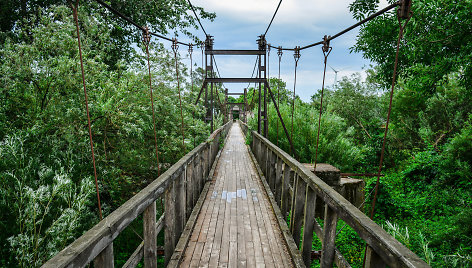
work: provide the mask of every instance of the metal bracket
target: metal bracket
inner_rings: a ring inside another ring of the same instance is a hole
[[[398,10],[398,17],[401,19],[408,19],[411,15],[411,7],[412,1],[410,0],[403,0],[400,2],[400,6]]]

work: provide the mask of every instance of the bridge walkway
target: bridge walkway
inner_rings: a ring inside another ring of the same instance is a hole
[[[293,265],[275,215],[247,147],[239,124],[233,124],[227,140],[219,158],[211,184],[187,246],[184,252],[181,267],[292,267]]]

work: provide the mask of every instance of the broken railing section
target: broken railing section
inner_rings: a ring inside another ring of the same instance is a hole
[[[366,267],[429,267],[426,263],[385,231],[378,225],[321,179],[296,160],[255,131],[248,133],[248,126],[239,121],[244,132],[253,136],[251,148],[270,188],[284,219],[287,220],[289,215],[291,216],[288,226],[294,241],[302,255],[305,266],[310,267],[311,260],[313,236],[315,233],[322,243],[321,267],[332,267],[334,262],[338,267],[351,267],[335,246],[337,221],[341,219],[355,231],[368,245]],[[322,203],[322,213],[315,213]],[[323,227],[317,221],[321,218],[324,222]]]
[[[143,241],[129,258],[124,267],[135,267],[144,257],[144,267],[157,267],[157,251],[156,238],[160,231],[164,229],[165,244],[164,248],[166,264],[171,257],[177,242],[207,180],[209,172],[218,153],[220,144],[228,133],[232,123],[229,122],[211,134],[209,138],[186,155],[150,184],[105,218],[43,265],[42,267],[58,268],[63,267],[83,267],[93,261],[95,267],[114,267],[113,240],[133,221],[142,213],[143,217]],[[165,213],[156,222],[156,202],[157,198],[163,198],[165,203]]]

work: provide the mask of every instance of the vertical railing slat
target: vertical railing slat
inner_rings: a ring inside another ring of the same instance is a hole
[[[313,236],[315,216],[315,209],[316,195],[314,191],[309,187],[307,187],[306,192],[305,210],[304,215],[303,231],[302,248],[302,257],[304,261],[306,267],[311,267],[311,252],[312,248]]]
[[[291,218],[292,222],[291,226],[291,230],[293,238],[297,247],[300,247],[301,228],[302,228],[305,203],[306,195],[306,182],[298,176],[297,177],[294,187],[296,188],[295,195],[294,203]]]
[[[143,213],[143,233],[144,245],[143,249],[144,267],[149,268],[153,268],[157,267],[157,249],[156,218],[156,201],[155,201],[145,209]]]
[[[365,268],[382,268],[386,267],[386,265],[378,254],[369,246],[367,246]]]
[[[333,265],[335,253],[335,240],[336,236],[337,216],[336,212],[327,205],[325,205],[325,213],[323,231],[323,237],[322,254],[320,263],[322,268],[327,267],[332,267]]]
[[[110,243],[94,260],[94,267],[107,268],[113,268],[114,266],[114,258],[113,247],[113,243]]]

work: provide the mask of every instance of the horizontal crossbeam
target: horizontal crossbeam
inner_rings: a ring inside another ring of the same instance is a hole
[[[239,95],[237,96],[241,95],[244,95],[244,93],[227,93],[227,95]]]
[[[267,80],[264,78],[207,78],[206,77],[205,82],[210,83],[252,83],[263,83]]]
[[[266,52],[263,50],[208,50],[204,52],[206,53],[204,54],[211,55],[264,55]]]

